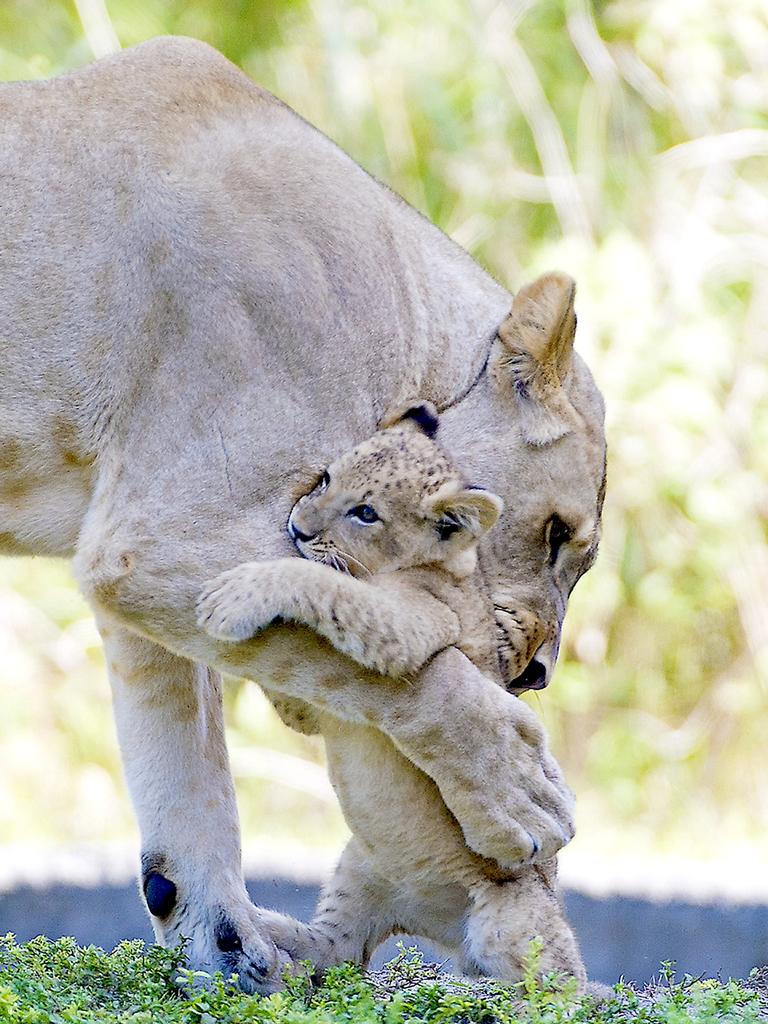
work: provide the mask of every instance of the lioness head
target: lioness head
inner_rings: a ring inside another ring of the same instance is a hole
[[[441,441],[453,455],[466,479],[480,481],[501,495],[506,505],[498,524],[481,542],[478,557],[496,608],[499,651],[507,686],[514,691],[543,688],[550,680],[559,648],[561,628],[570,591],[596,557],[605,484],[604,405],[588,369],[572,348],[576,324],[573,281],[562,273],[543,276],[519,291],[493,345],[487,371],[467,396],[441,414]]]
[[[358,576],[438,563],[460,576],[475,569],[477,540],[496,522],[503,506],[499,497],[480,488],[466,487],[451,461],[433,439],[439,422],[431,403],[416,403],[397,412],[384,429],[333,462],[323,474],[313,491],[300,499],[291,512],[287,530],[304,556]]]

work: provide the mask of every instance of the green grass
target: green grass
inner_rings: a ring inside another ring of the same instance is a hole
[[[313,985],[306,976],[289,980],[285,991],[267,998],[243,995],[219,976],[212,979],[183,969],[181,954],[134,941],[123,943],[110,954],[94,947],[80,947],[71,939],[48,940],[41,937],[19,946],[8,935],[0,940],[0,1023],[5,1024],[244,1024],[418,1024],[561,1024],[641,1022],[645,1024],[744,1024],[761,1020],[761,997],[749,983],[675,980],[668,968],[662,971],[662,984],[641,994],[620,983],[607,998],[579,997],[570,982],[551,977],[537,982],[535,948],[525,980],[512,988],[488,981],[470,983],[439,975],[412,950],[404,950],[382,970],[369,975],[348,964],[329,971],[321,985]]]

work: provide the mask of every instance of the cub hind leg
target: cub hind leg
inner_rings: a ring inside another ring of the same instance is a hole
[[[312,921],[304,924],[272,911],[260,911],[270,936],[278,948],[288,953],[293,961],[310,960],[318,972],[349,960],[366,967],[379,945],[395,934],[412,934],[426,937],[448,952],[459,948],[464,935],[463,921],[466,908],[466,893],[458,887],[450,885],[437,887],[434,893],[414,892],[405,884],[393,883],[376,872],[358,841],[353,836],[345,849],[334,875],[324,888]]]
[[[310,960],[318,972],[349,960],[366,966],[378,945],[399,929],[395,904],[395,889],[390,883],[373,872],[354,838],[345,847],[334,874],[322,891],[314,916],[309,923],[302,923],[273,911],[261,910],[262,917],[272,940],[278,948],[287,952],[293,961]]]
[[[523,977],[525,960],[529,952],[531,940],[539,936],[543,941],[539,964],[541,975],[553,971],[575,977],[583,990],[586,983],[586,974],[576,939],[565,917],[555,882],[555,865],[553,861],[540,867],[527,868],[516,878],[498,883],[485,880],[473,889],[471,905],[466,918],[466,931],[462,949],[462,969],[468,974],[491,976],[510,981],[518,981]]]

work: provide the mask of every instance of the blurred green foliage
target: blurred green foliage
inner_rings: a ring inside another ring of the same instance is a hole
[[[195,35],[216,45],[448,232],[512,289],[544,268],[561,267],[578,280],[579,346],[607,396],[610,467],[602,554],[574,595],[558,674],[539,706],[580,801],[581,843],[604,849],[672,849],[696,856],[738,856],[743,842],[768,852],[768,790],[763,782],[768,719],[768,11],[763,0],[431,0],[292,0],[72,0],[7,0],[0,8],[0,78],[41,77],[79,66],[112,47],[168,32]],[[130,826],[109,719],[107,689],[95,631],[62,566],[20,562],[0,564],[3,716],[0,726],[0,835],[99,838],[123,835]],[[243,756],[239,782],[246,835],[295,834],[309,841],[339,837],[344,828],[318,777],[319,746],[282,730],[254,686],[233,686],[227,693],[233,742],[241,750],[260,748],[264,759]]]

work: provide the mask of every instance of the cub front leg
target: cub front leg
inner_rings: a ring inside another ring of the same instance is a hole
[[[394,574],[369,581],[361,581],[320,564],[295,558],[245,563],[218,576],[205,587],[198,601],[198,624],[217,639],[240,641],[247,639],[277,620],[288,620],[308,626],[331,642],[335,648],[365,667],[395,677],[417,670],[436,652],[457,641],[459,636],[459,619],[447,606]]]
[[[187,938],[189,962],[194,969],[239,975],[241,988],[251,992],[269,993],[278,990],[288,956],[276,949],[259,914],[247,896],[241,872],[239,823],[224,737],[220,677],[210,670],[183,659],[103,619],[99,623],[107,657],[118,736],[128,785],[141,830],[142,889],[158,943],[172,947]]]

